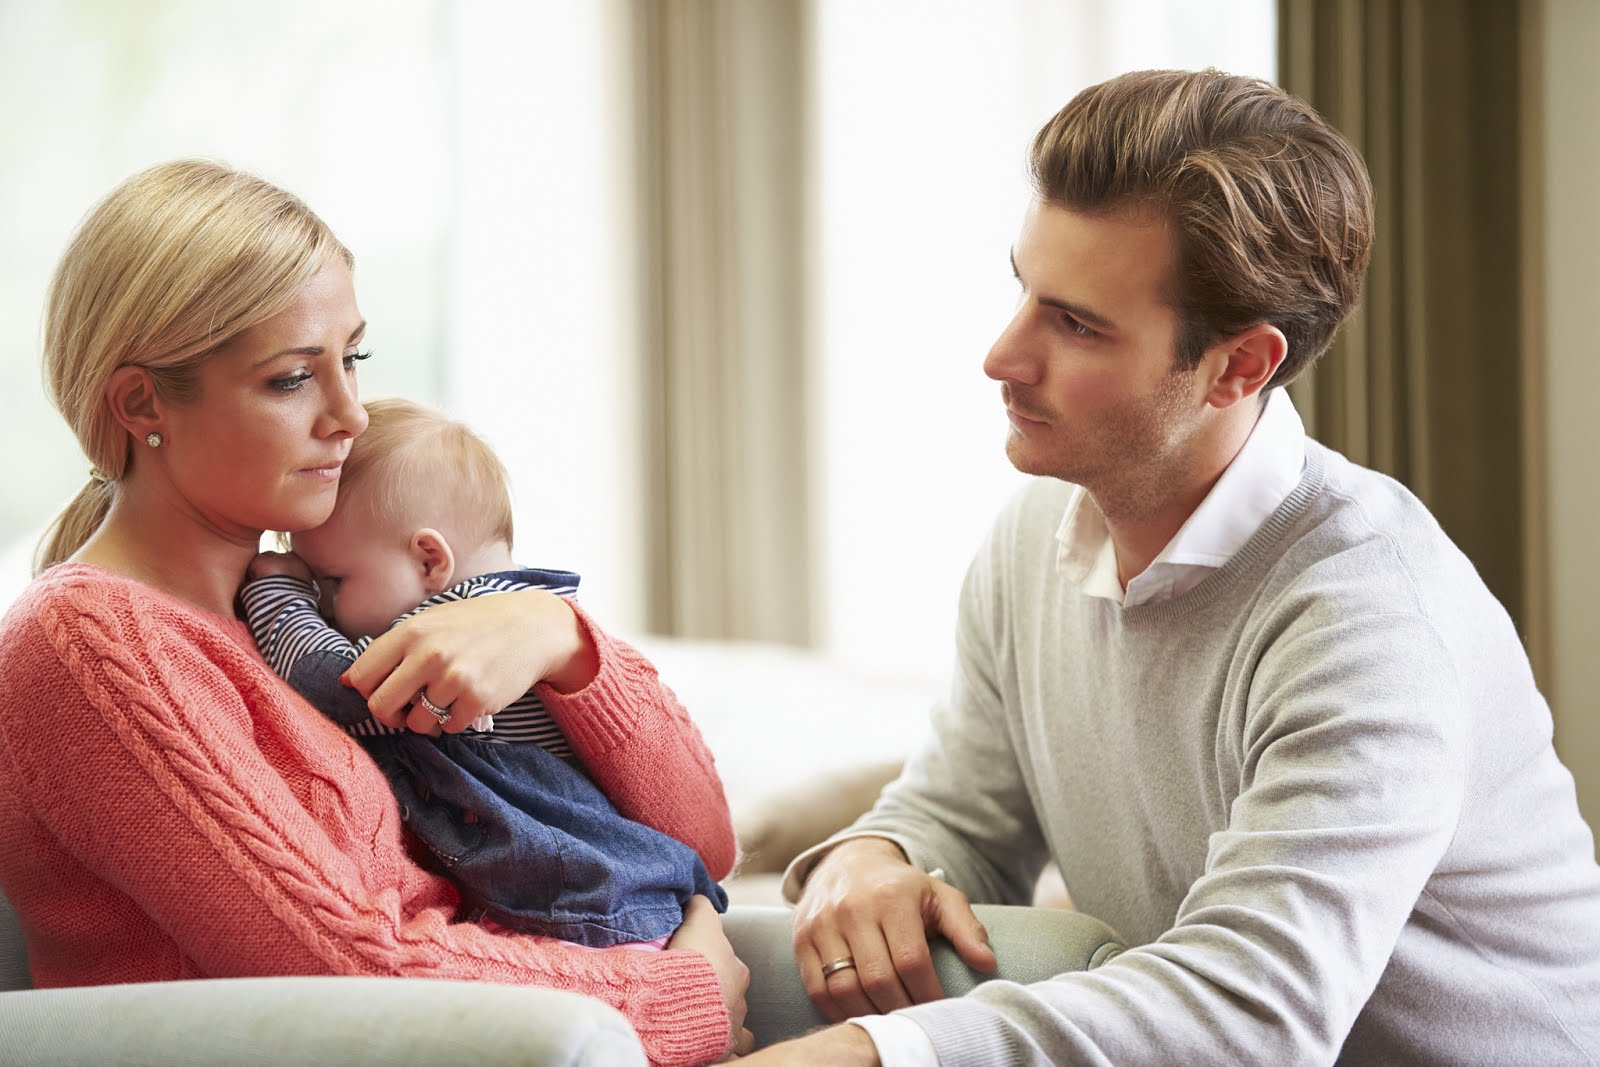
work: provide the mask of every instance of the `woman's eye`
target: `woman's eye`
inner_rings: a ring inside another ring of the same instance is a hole
[[[370,359],[373,353],[370,351],[349,353],[344,356],[344,366],[346,370],[353,370],[356,362]]]
[[[302,370],[294,374],[269,380],[269,387],[280,392],[292,392],[298,390],[307,381],[313,377],[309,371]]]

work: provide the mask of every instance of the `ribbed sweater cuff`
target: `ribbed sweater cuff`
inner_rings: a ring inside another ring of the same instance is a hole
[[[568,600],[569,604],[597,650],[599,668],[596,677],[582,689],[566,695],[543,683],[535,687],[538,697],[580,751],[603,752],[610,750],[635,734],[642,705],[639,695],[658,688],[655,669],[641,654],[601,630],[578,603]]]
[[[902,1009],[894,1014],[913,1021],[926,1032],[934,1045],[940,1067],[987,1067],[992,1064],[1016,1061],[1017,1050],[1009,1048],[1004,1031],[998,1026],[994,1009],[974,999],[956,998]]]
[[[630,1013],[644,1049],[653,1064],[701,1064],[719,1061],[730,1046],[732,1038],[728,1013],[720,994],[720,983],[707,957],[692,951],[665,951],[652,961],[648,980],[638,995],[640,1011]],[[639,1020],[660,1020],[659,1026]]]

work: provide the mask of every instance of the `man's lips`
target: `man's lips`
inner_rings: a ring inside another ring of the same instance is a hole
[[[1014,420],[1037,424],[1044,424],[1049,420],[1033,412],[1027,407],[1017,403],[1011,389],[1002,386],[1002,400],[1010,417]]]

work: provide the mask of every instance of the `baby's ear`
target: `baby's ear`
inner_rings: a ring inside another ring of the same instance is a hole
[[[430,596],[438,593],[451,586],[455,563],[453,553],[446,538],[438,531],[432,528],[422,528],[412,535],[409,547],[414,560],[419,568],[424,589]]]

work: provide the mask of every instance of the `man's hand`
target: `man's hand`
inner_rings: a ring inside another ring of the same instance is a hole
[[[912,866],[897,845],[884,839],[867,837],[846,841],[829,852],[811,873],[794,913],[794,946],[796,963],[810,998],[825,1015],[836,1021],[855,1016],[885,1012],[944,997],[932,964],[928,943],[929,934],[943,934],[968,966],[991,973],[997,965],[985,931],[962,892]],[[823,974],[824,965],[845,960],[854,963]]]
[[[797,1067],[826,1064],[830,1067],[880,1067],[881,1063],[875,1045],[864,1029],[853,1025],[839,1025],[763,1049],[740,1059],[739,1063],[767,1067],[783,1067],[788,1064]]]
[[[247,568],[247,579],[256,579],[269,576],[289,576],[311,584],[314,579],[311,571],[301,558],[291,552],[262,552],[252,559]]]

